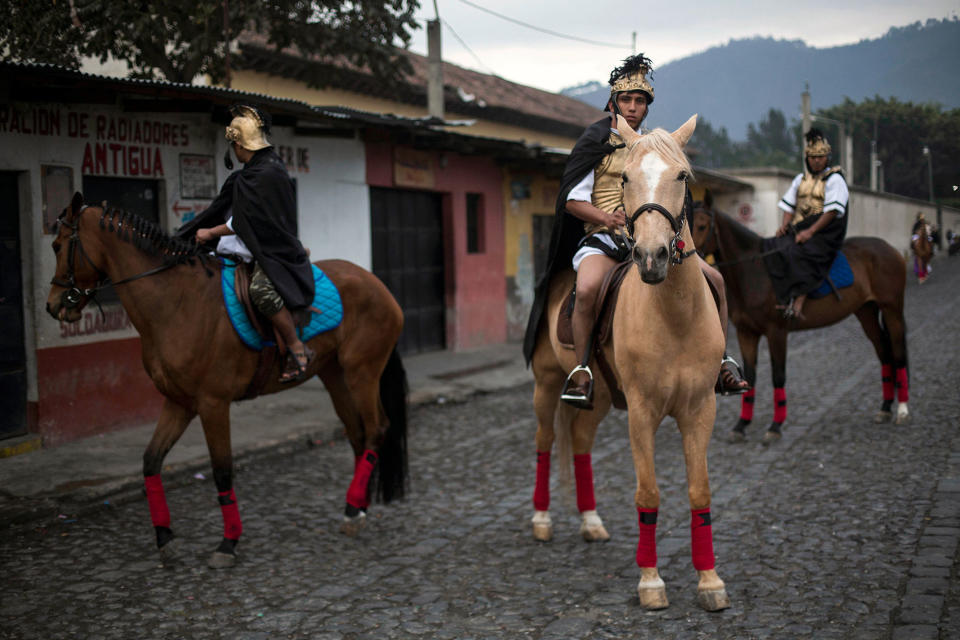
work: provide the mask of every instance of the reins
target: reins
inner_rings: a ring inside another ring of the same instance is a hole
[[[715,262],[712,266],[719,268],[723,266],[730,266],[762,258],[775,253],[781,253],[782,249],[775,248],[755,254],[742,257],[738,259],[718,262]],[[720,247],[720,243],[715,221],[716,212],[711,209],[702,209],[709,214],[710,220],[710,230],[709,235],[713,236],[716,246],[717,251]]]
[[[51,284],[66,288],[61,297],[61,305],[67,309],[72,309],[80,306],[82,299],[86,297],[95,302],[103,313],[102,307],[96,297],[97,293],[109,287],[124,284],[162,272],[175,266],[176,262],[164,263],[159,266],[117,281],[111,281],[109,277],[99,266],[94,263],[85,250],[79,236],[80,215],[89,205],[85,205],[78,211],[75,223],[68,222],[65,218],[65,213],[58,218],[57,224],[62,224],[71,230],[68,247],[66,280],[58,279],[55,275],[51,280]],[[75,274],[75,261],[77,249],[89,265],[95,270],[99,277],[94,287],[81,289],[77,286]],[[100,220],[101,228],[108,209],[104,206]]]

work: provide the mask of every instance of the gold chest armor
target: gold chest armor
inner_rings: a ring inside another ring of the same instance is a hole
[[[621,147],[604,157],[594,171],[594,185],[591,200],[593,205],[605,212],[611,213],[616,209],[623,206],[623,195],[622,174],[628,154],[628,148]],[[600,231],[611,231],[608,227],[601,225],[584,223],[585,230],[588,235]],[[609,142],[613,145],[622,145],[623,141],[619,136],[611,132]]]
[[[797,189],[797,202],[792,223],[796,225],[805,218],[819,214],[823,212],[825,193],[825,185],[829,176],[840,171],[840,167],[833,167],[816,176],[806,171]]]

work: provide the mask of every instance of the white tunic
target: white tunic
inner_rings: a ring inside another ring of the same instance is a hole
[[[240,237],[235,234],[221,236],[218,242],[217,249],[217,254],[228,255],[234,255],[240,257],[243,261],[248,263],[253,261],[253,256]],[[225,224],[233,232],[232,220],[232,214]]]
[[[839,173],[829,175],[825,184],[823,212],[836,211],[837,218],[844,217],[849,201],[849,191],[845,181]],[[797,190],[805,174],[799,173],[794,179],[791,185],[781,200],[778,205],[780,209],[794,214],[797,201]]]

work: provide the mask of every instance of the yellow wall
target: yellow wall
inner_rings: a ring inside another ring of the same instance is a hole
[[[303,83],[295,80],[253,71],[238,71],[233,74],[231,84],[232,89],[297,100],[316,106],[342,106],[372,112],[415,118],[428,116],[426,108],[334,88],[317,89],[309,88]],[[568,150],[575,144],[576,139],[493,122],[447,111],[444,117],[448,120],[475,120],[471,126],[446,127],[448,131],[470,135],[520,141]]]

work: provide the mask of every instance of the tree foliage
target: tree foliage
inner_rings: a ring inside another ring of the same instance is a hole
[[[245,30],[257,33],[279,48],[294,47],[300,54],[325,58],[337,56],[358,67],[365,67],[381,78],[395,80],[411,70],[409,63],[395,47],[407,47],[413,30],[418,28],[413,12],[419,7],[419,0],[270,0],[266,1],[222,0],[1,0],[9,28],[0,33],[0,56],[5,60],[55,63],[77,69],[83,56],[126,61],[132,70],[131,77],[161,79],[189,84],[198,75],[208,74],[215,83],[225,80],[227,44]]]
[[[725,127],[717,131],[705,120],[699,120],[690,146],[698,152],[694,158],[695,164],[709,168],[772,167],[800,170],[799,123],[788,124],[784,114],[776,109],[770,109],[766,117],[755,123],[748,124],[747,141],[731,141]]]
[[[928,158],[923,153],[924,146],[930,148],[935,198],[944,202],[952,201],[956,196],[951,187],[960,180],[960,109],[945,110],[938,104],[917,104],[878,97],[855,103],[848,99],[841,104],[819,111],[818,114],[843,122],[852,133],[854,150],[854,184],[870,185],[870,163],[871,141],[875,140],[878,158],[882,164],[885,191],[924,200],[929,198]]]

